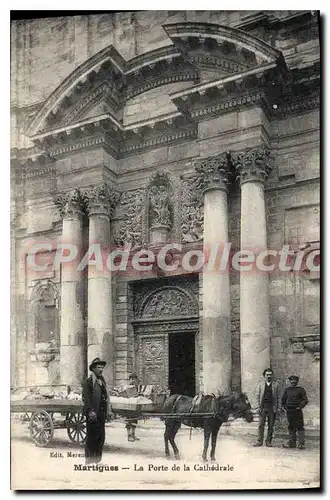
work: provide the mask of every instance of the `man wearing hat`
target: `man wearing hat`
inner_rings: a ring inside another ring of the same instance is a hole
[[[298,449],[305,449],[305,435],[303,415],[302,409],[308,404],[307,394],[304,388],[298,385],[299,377],[295,375],[291,375],[288,379],[290,383],[290,386],[286,388],[282,397],[282,407],[286,410],[288,423],[289,437],[289,441],[287,445],[283,444],[283,448],[296,448],[296,435],[298,432]]]
[[[83,411],[86,416],[87,422],[87,436],[85,446],[85,458],[86,464],[97,463],[101,461],[103,448],[105,439],[105,426],[108,410],[108,400],[106,384],[102,374],[106,362],[96,357],[91,363],[89,367],[91,374],[82,384]]]

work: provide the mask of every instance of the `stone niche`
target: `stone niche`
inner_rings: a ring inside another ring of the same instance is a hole
[[[149,234],[149,240],[151,244],[165,243],[169,239],[173,227],[174,211],[172,199],[173,199],[173,189],[172,184],[167,173],[163,172],[158,172],[151,177],[147,194],[147,211]]]
[[[58,285],[51,280],[47,279],[43,279],[36,283],[32,290],[31,297],[31,305],[32,309],[30,331],[33,331],[33,339],[30,339],[33,347],[29,352],[30,361],[34,368],[34,378],[33,385],[40,386],[57,384],[59,377],[59,355],[60,333],[59,296]]]

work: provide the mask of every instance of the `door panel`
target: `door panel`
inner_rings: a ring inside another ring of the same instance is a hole
[[[142,384],[150,384],[159,386],[162,388],[167,388],[167,344],[165,336],[154,336],[152,337],[140,337],[139,354],[139,377]]]

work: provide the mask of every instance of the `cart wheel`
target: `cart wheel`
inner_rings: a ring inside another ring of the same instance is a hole
[[[68,413],[66,417],[66,421],[67,431],[69,437],[72,442],[76,442],[81,445],[85,445],[87,433],[86,426],[86,416],[81,413]]]
[[[37,446],[43,447],[47,447],[53,437],[54,431],[53,419],[46,411],[42,410],[32,414],[30,421],[30,434],[32,439]]]

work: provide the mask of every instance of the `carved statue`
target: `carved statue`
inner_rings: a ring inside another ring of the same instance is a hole
[[[170,199],[169,193],[167,187],[164,185],[157,186],[153,185],[149,192],[149,197],[151,213],[151,226],[159,225],[170,226],[171,224]]]

